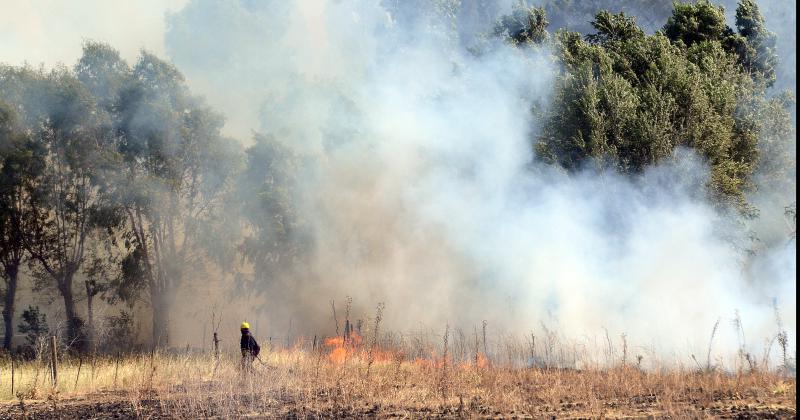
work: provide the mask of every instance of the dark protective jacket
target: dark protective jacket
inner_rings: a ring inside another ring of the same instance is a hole
[[[242,331],[240,343],[240,349],[243,351],[248,351],[253,357],[257,356],[260,352],[260,347],[256,341],[248,331]]]

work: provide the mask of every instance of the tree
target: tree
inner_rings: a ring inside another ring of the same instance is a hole
[[[739,62],[750,75],[758,81],[765,83],[768,87],[774,85],[778,60],[776,49],[776,35],[766,29],[765,22],[756,3],[752,0],[740,0],[736,9],[736,32],[726,25],[723,6],[715,6],[706,0],[691,4],[676,3],[672,14],[663,29],[666,36],[675,42],[679,41],[688,46],[703,42],[718,42],[729,52],[736,55]]]
[[[608,11],[612,13],[624,12],[627,16],[635,16],[640,27],[647,33],[652,33],[661,28],[673,9],[674,0],[627,0],[623,2],[616,0],[542,0],[537,3],[545,10],[552,27],[560,30],[577,32],[583,35],[592,33],[597,29],[590,25],[600,11]]]
[[[234,142],[220,136],[223,119],[190,94],[182,76],[175,67],[146,52],[140,57],[120,95],[116,108],[119,113],[118,131],[120,135],[119,149],[124,161],[123,178],[118,186],[116,199],[125,213],[126,229],[125,244],[129,251],[123,262],[121,288],[128,292],[145,290],[153,309],[153,343],[157,346],[169,346],[170,311],[175,300],[177,291],[193,268],[201,266],[207,244],[200,240],[206,230],[215,225],[215,217],[228,183],[235,158]]]
[[[36,116],[34,128],[37,141],[44,150],[44,171],[41,182],[34,186],[34,195],[41,198],[31,203],[37,214],[46,215],[44,222],[36,226],[26,244],[26,249],[37,263],[34,274],[43,283],[52,282],[63,299],[67,321],[67,341],[81,350],[86,343],[83,339],[83,321],[78,315],[73,287],[75,277],[84,262],[85,250],[90,233],[102,224],[102,215],[108,203],[106,194],[109,184],[108,177],[114,173],[115,156],[108,146],[112,141],[106,114],[97,108],[94,98],[67,68],[58,68],[47,74],[41,74],[41,89],[36,93],[44,106]]]
[[[94,351],[96,344],[96,328],[94,308],[94,298],[112,289],[112,285],[118,280],[119,263],[118,259],[119,249],[116,234],[123,228],[124,216],[120,208],[110,197],[112,186],[119,181],[106,172],[106,199],[103,206],[95,209],[93,216],[95,229],[89,232],[91,242],[84,254],[85,263],[82,271],[87,305],[87,325],[86,332],[90,349]],[[96,128],[108,136],[104,152],[116,159],[115,150],[118,135],[116,131],[116,106],[120,92],[130,75],[130,67],[109,44],[89,41],[83,43],[83,54],[73,69],[75,76],[92,96],[97,107],[108,117],[97,121],[101,126]],[[113,161],[115,169],[119,162]]]
[[[29,306],[22,314],[22,322],[18,327],[19,332],[25,335],[26,341],[31,350],[32,353],[38,350],[42,343],[42,340],[47,338],[49,331],[46,315],[41,313],[38,306]]]
[[[87,41],[82,45],[82,55],[73,70],[77,78],[96,100],[99,106],[108,112],[112,112],[120,92],[130,75],[130,69],[128,65],[120,56],[116,50],[106,43]]]
[[[693,148],[711,165],[710,193],[720,205],[732,204],[747,214],[752,212],[743,195],[752,187],[751,178],[759,160],[758,140],[765,127],[774,127],[786,118],[786,110],[765,97],[764,84],[744,69],[736,52],[731,46],[738,35],[725,25],[722,9],[702,1],[694,5],[677,4],[663,34],[645,35],[632,19],[622,14],[598,13],[592,24],[598,32],[586,36],[585,42],[578,33],[561,32],[557,40],[558,54],[564,69],[557,79],[554,104],[542,118],[544,125],[535,147],[539,158],[572,170],[579,169],[589,161],[612,167],[623,173],[637,173],[669,156],[679,146]]]
[[[612,14],[607,11],[603,10],[596,15],[595,21],[590,22],[597,32],[586,36],[587,41],[596,44],[608,44],[612,42],[623,42],[638,38],[644,37],[644,31],[637,26],[635,18],[626,15],[622,12],[618,14]]]
[[[239,174],[236,191],[246,229],[246,234],[241,247],[244,258],[255,266],[257,275],[256,284],[266,285],[268,281],[279,278],[299,266],[299,262],[308,249],[307,233],[303,221],[297,213],[296,205],[297,199],[297,176],[302,164],[301,157],[269,136],[255,135],[255,144],[246,150],[246,165],[243,171]]]
[[[501,36],[518,45],[531,44],[529,43],[538,44],[543,42],[549,37],[546,30],[548,23],[546,19],[544,8],[531,7],[521,1],[514,4],[511,14],[502,16],[495,25],[494,32],[495,36]]]
[[[697,43],[714,41],[724,42],[735,34],[726,24],[723,7],[713,5],[709,0],[700,0],[696,3],[675,3],[672,13],[663,29],[665,35],[673,42],[679,41],[688,47]]]
[[[31,209],[28,195],[43,171],[42,150],[25,135],[20,126],[16,114],[8,104],[0,101],[0,264],[5,285],[3,292],[4,350],[10,350],[14,331],[13,321],[20,269],[26,257],[25,246],[25,237],[36,222],[36,216]]]
[[[739,36],[744,38],[744,42],[740,42],[738,50],[740,60],[745,68],[755,76],[763,79],[767,86],[772,86],[776,79],[776,68],[778,64],[778,59],[776,51],[776,35],[765,28],[765,22],[756,3],[752,0],[740,0],[736,10],[736,25]]]
[[[115,253],[101,246],[106,241],[98,240],[93,241],[94,248],[88,253],[87,258],[83,272],[87,309],[87,326],[86,331],[89,350],[93,352],[96,350],[97,340],[96,322],[94,306],[96,297],[112,290],[115,279],[119,277],[118,270],[119,264],[116,260]],[[113,297],[108,300],[115,302]]]

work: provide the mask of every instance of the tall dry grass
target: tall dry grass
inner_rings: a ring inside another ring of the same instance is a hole
[[[250,376],[240,371],[238,354],[229,351],[217,362],[212,354],[200,354],[156,352],[119,357],[65,358],[59,362],[58,383],[53,387],[46,359],[22,362],[15,366],[15,389],[12,395],[10,361],[0,362],[0,400],[63,400],[78,396],[121,399],[134,413],[156,403],[164,414],[177,417],[233,416],[248,412],[275,413],[288,408],[314,412],[336,412],[377,407],[422,413],[432,409],[461,414],[544,413],[577,411],[590,416],[635,410],[672,415],[686,414],[686,410],[708,410],[724,401],[781,402],[794,408],[796,380],[777,371],[754,369],[692,369],[681,367],[643,369],[627,361],[627,348],[615,366],[590,366],[579,369],[560,366],[571,359],[569,351],[542,343],[508,341],[487,349],[481,333],[468,337],[447,327],[438,347],[417,337],[387,333],[380,339],[330,341],[332,346],[299,340],[293,348],[265,350]],[[345,346],[343,358],[332,356],[339,346]]]

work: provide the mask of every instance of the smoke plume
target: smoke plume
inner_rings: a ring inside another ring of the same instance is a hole
[[[287,146],[313,158],[313,168],[302,173],[297,202],[313,239],[311,255],[291,279],[265,279],[267,323],[280,332],[291,319],[307,328],[333,329],[328,300],[352,296],[359,312],[368,316],[377,302],[386,302],[385,319],[392,329],[439,328],[448,323],[470,328],[485,319],[496,328],[522,334],[543,324],[573,337],[600,337],[605,329],[615,335],[625,333],[635,342],[662,355],[704,352],[716,320],[729,321],[739,311],[753,351],[762,351],[764,339],[776,333],[775,307],[794,341],[795,323],[795,243],[782,236],[752,257],[733,244],[747,243],[747,226],[737,225],[705,199],[701,189],[707,175],[707,165],[689,151],[680,151],[673,158],[633,179],[589,168],[573,176],[535,162],[530,141],[537,129],[529,110],[547,102],[555,66],[548,51],[519,50],[479,36],[486,26],[469,33],[481,52],[463,47],[465,30],[459,27],[458,2],[426,2],[423,11],[385,1],[219,2],[196,0],[168,18],[167,51],[181,70],[226,113],[232,125],[268,133]],[[723,326],[717,336],[719,348],[737,349],[737,332]],[[771,212],[758,223],[783,227],[783,213]]]

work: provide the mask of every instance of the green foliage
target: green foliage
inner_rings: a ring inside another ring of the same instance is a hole
[[[776,35],[766,29],[764,19],[756,3],[752,0],[741,0],[736,9],[736,33],[726,24],[723,7],[713,5],[707,0],[703,0],[694,4],[686,3],[676,3],[672,14],[663,28],[664,34],[674,42],[679,41],[688,46],[704,42],[719,42],[728,52],[737,56],[738,61],[751,76],[771,86],[775,82],[777,62],[777,56],[775,48]]]
[[[122,60],[118,52],[108,45],[103,43],[88,41],[83,43],[83,54],[74,68],[74,73],[78,79],[98,101],[103,108],[110,111],[120,90],[128,77],[130,70],[126,62]]]
[[[16,114],[11,107],[0,101],[0,263],[6,271],[22,262],[27,237],[37,224],[37,215],[31,207],[31,193],[34,185],[40,182],[44,169],[44,151],[41,145],[31,140],[21,127]]]
[[[33,186],[40,182],[44,171],[44,149],[33,141],[25,131],[16,110],[0,98],[0,267],[4,287],[0,290],[3,300],[4,339],[3,346],[6,350],[10,350],[14,329],[13,319],[21,267],[24,261],[28,260],[29,254],[26,250],[26,244],[35,234],[37,227],[42,225],[45,216],[35,210],[36,195],[32,195]]]
[[[758,76],[764,79],[768,86],[772,86],[776,79],[776,68],[778,64],[778,59],[776,49],[776,35],[766,29],[765,22],[756,3],[752,0],[741,0],[736,10],[736,25],[739,35],[746,41],[738,44],[738,52],[743,66],[754,75]]]
[[[192,96],[181,73],[172,65],[144,51],[120,90],[114,106],[116,121],[116,148],[124,163],[121,168],[122,176],[114,191],[115,202],[125,215],[125,230],[123,236],[128,254],[121,260],[120,296],[128,302],[138,297],[138,292],[144,291],[154,310],[154,341],[166,345],[169,340],[166,318],[179,287],[192,270],[201,270],[209,255],[214,262],[229,254],[221,251],[235,248],[233,235],[227,235],[231,230],[222,228],[221,197],[227,191],[239,159],[236,143],[221,136],[222,116],[212,110],[199,98]]]
[[[757,127],[760,135],[758,147],[760,156],[757,168],[761,183],[770,186],[778,191],[793,192],[796,188],[796,164],[795,160],[796,152],[794,145],[789,139],[795,138],[796,130],[790,114],[786,111],[795,105],[795,99],[791,94],[785,93],[773,97],[763,102],[760,108],[760,113],[753,117],[762,123]]]
[[[689,47],[697,43],[714,41],[723,42],[733,35],[732,30],[726,24],[723,7],[713,5],[709,0],[700,0],[696,3],[675,3],[673,11],[663,29],[665,35],[674,42],[681,41],[685,46]]]
[[[21,242],[35,264],[31,265],[40,290],[56,289],[63,298],[69,326],[68,340],[82,344],[83,321],[76,314],[73,278],[84,275],[88,306],[92,297],[113,287],[116,296],[129,303],[148,297],[155,311],[166,311],[185,275],[211,254],[215,261],[223,259],[218,249],[237,249],[233,243],[220,244],[208,239],[221,237],[217,219],[221,195],[230,189],[231,176],[240,159],[236,143],[220,136],[223,118],[190,93],[180,72],[172,64],[144,51],[134,67],[128,66],[116,50],[103,43],[85,42],[82,56],[74,68],[58,67],[51,71],[6,67],[0,69],[0,130],[4,173],[0,185],[22,185],[25,208],[31,208],[28,238]],[[168,317],[161,312],[153,318],[160,328]],[[7,211],[2,222],[20,219]],[[108,240],[107,247],[90,246]]]
[[[38,306],[29,306],[22,314],[22,321],[17,328],[20,333],[25,335],[27,345],[34,349],[43,339],[46,339],[49,333],[49,329],[47,322],[46,315],[40,312]]]
[[[269,136],[256,135],[254,145],[247,149],[246,167],[239,177],[237,192],[240,197],[243,217],[249,228],[249,234],[245,237],[242,248],[244,257],[256,266],[258,275],[257,280],[268,281],[291,269],[297,265],[306,248],[304,237],[304,224],[297,212],[297,177],[302,164],[301,157]]]
[[[147,286],[148,274],[146,270],[146,255],[143,247],[133,247],[130,240],[126,239],[126,248],[129,252],[124,256],[120,262],[120,271],[121,275],[115,280],[113,284],[116,290],[116,296],[126,303],[133,304],[140,294],[147,291]],[[126,237],[133,237],[135,234],[126,232]]]
[[[745,212],[751,210],[745,199],[745,193],[752,188],[752,175],[759,164],[758,141],[784,143],[788,121],[787,102],[766,99],[763,78],[756,77],[742,64],[740,55],[730,47],[737,38],[746,39],[726,26],[722,9],[703,1],[694,4],[677,4],[662,33],[646,36],[631,17],[600,11],[592,23],[597,32],[583,39],[576,32],[560,32],[555,45],[564,69],[556,80],[554,103],[543,118],[543,127],[535,147],[539,158],[572,170],[579,169],[590,160],[625,173],[637,173],[669,156],[679,147],[692,148],[705,158],[711,167],[709,186],[711,194],[719,204],[732,204]],[[739,6],[751,16],[758,14],[755,6],[747,2],[748,6]],[[750,35],[758,25],[751,24],[745,32]]]
[[[626,15],[622,12],[618,14],[612,14],[604,10],[598,13],[595,19],[591,24],[597,32],[586,36],[587,41],[597,44],[606,44],[612,42],[621,42],[644,37],[644,31],[638,27],[634,18]]]
[[[28,138],[13,160],[27,159],[31,164],[28,170],[14,170],[12,174],[24,181],[12,189],[18,209],[24,209],[26,226],[22,241],[25,252],[30,256],[33,275],[39,286],[56,288],[64,300],[69,341],[80,346],[82,322],[77,315],[72,287],[74,277],[83,264],[85,245],[91,231],[99,227],[94,224],[106,203],[102,191],[108,188],[108,171],[114,160],[107,147],[110,136],[108,115],[97,107],[96,100],[68,68],[57,67],[50,71],[22,68],[4,68],[0,77],[0,97],[12,104],[19,114],[20,131]]]
[[[134,351],[136,348],[134,323],[134,319],[131,313],[124,311],[120,311],[118,315],[114,315],[108,316],[104,319],[102,331],[100,335],[100,346],[107,354],[128,353]]]
[[[629,16],[635,15],[640,26],[646,33],[651,33],[661,28],[672,10],[673,0],[627,0],[623,2],[616,0],[541,0],[536,3],[545,9],[552,28],[561,30],[578,32],[582,34],[592,33],[595,29],[590,25],[600,11],[607,11],[611,13],[618,13],[623,12]]]
[[[502,37],[515,44],[539,44],[547,40],[548,36],[546,29],[548,25],[543,8],[539,8],[526,5],[522,2],[514,4],[511,14],[503,16],[496,22],[494,30],[494,35]]]

